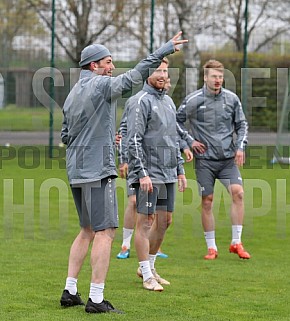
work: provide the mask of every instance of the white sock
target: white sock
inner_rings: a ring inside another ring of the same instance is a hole
[[[242,243],[241,242],[241,238],[243,226],[241,225],[232,225],[232,244]]]
[[[139,265],[141,269],[143,277],[143,281],[145,281],[154,275],[152,274],[151,270],[149,260],[147,261],[143,261],[139,262]]]
[[[71,277],[67,277],[66,282],[65,289],[68,290],[70,294],[75,295],[76,295],[77,291],[77,279]]]
[[[155,267],[156,253],[155,255],[149,254],[149,262],[151,270],[155,268],[154,265]]]
[[[215,231],[207,231],[209,232],[204,232],[204,234],[208,250],[210,248],[211,248],[215,249],[217,252],[217,248],[215,240]]]
[[[122,247],[127,247],[125,248],[130,249],[130,245],[132,236],[134,231],[134,229],[131,229],[123,228],[123,240]]]
[[[103,283],[98,284],[94,283],[91,283],[90,285],[90,289],[89,298],[95,303],[101,303],[103,301],[104,297],[103,292],[104,292],[104,288],[105,284]]]

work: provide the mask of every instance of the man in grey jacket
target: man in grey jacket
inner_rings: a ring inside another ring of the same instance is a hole
[[[62,306],[84,305],[77,291],[77,278],[87,254],[90,243],[92,243],[91,258],[92,273],[89,297],[85,309],[89,313],[115,312],[120,314],[120,311],[114,308],[109,301],[104,300],[103,292],[110,259],[111,248],[118,222],[115,179],[117,175],[115,160],[115,115],[117,100],[122,94],[131,90],[133,86],[141,84],[149,76],[149,68],[156,68],[164,57],[178,50],[177,45],[187,42],[187,40],[179,40],[181,31],[167,43],[136,65],[134,69],[116,77],[112,77],[112,72],[114,68],[110,52],[105,46],[97,44],[90,45],[82,50],[80,63],[81,71],[79,80],[68,95],[63,108],[63,126],[61,135],[63,143],[67,144],[67,172],[79,218],[81,230],[71,246],[66,283],[60,302]]]
[[[232,202],[230,213],[232,225],[232,239],[229,252],[238,254],[239,258],[249,259],[250,255],[244,248],[241,241],[244,213],[244,205],[242,179],[238,166],[242,166],[245,160],[245,156],[244,149],[247,143],[247,124],[240,100],[233,92],[222,88],[224,77],[224,66],[219,61],[213,60],[209,60],[204,66],[204,86],[186,97],[177,112],[177,122],[184,129],[186,120],[189,121],[191,132],[193,136],[191,144],[194,154],[196,160],[195,165],[196,175],[202,200],[202,221],[208,252],[204,258],[210,260],[216,259],[218,255],[218,251],[215,240],[215,223],[212,210],[215,179],[219,179],[228,190],[231,196]]]
[[[139,93],[129,99],[126,106],[127,114],[127,127],[128,171],[128,181],[136,190],[136,197],[137,213],[135,239],[135,246],[139,262],[139,267],[136,274],[143,278],[143,287],[148,290],[157,291],[163,291],[162,284],[171,284],[166,280],[160,277],[156,271],[155,266],[156,254],[163,240],[166,230],[171,223],[175,196],[175,183],[178,177],[178,186],[180,191],[184,191],[186,187],[186,181],[183,164],[178,142],[176,124],[176,109],[172,100],[166,93],[164,87],[168,74],[168,60],[164,59],[160,65],[148,79]],[[156,212],[156,218],[153,217]]]
[[[136,195],[134,187],[129,187],[128,182],[126,180],[128,200],[127,205],[124,214],[123,237],[121,250],[116,257],[119,259],[126,259],[130,257],[131,239],[132,238],[136,221]],[[127,179],[128,169],[128,163],[127,140],[127,107],[131,104],[127,102],[120,122],[119,133],[121,137],[119,144],[117,144],[119,169],[120,177]],[[185,154],[186,163],[192,161],[193,157],[191,150],[185,139],[188,135],[186,132],[186,137],[185,136],[180,127],[179,126],[180,132],[177,133],[181,136],[180,137],[179,143],[181,151]],[[171,85],[169,74],[164,87],[165,88],[167,95],[170,89]],[[162,252],[161,248],[159,248],[157,253],[157,257],[163,258],[167,258],[169,256]]]

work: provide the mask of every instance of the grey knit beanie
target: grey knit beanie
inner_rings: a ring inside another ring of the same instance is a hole
[[[111,54],[109,50],[104,46],[99,44],[93,44],[84,48],[81,53],[81,60],[79,63],[79,64],[81,67],[86,65],[94,61],[98,61],[108,56],[111,56]]]

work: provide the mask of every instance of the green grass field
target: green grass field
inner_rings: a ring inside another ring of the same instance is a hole
[[[62,309],[59,302],[66,278],[68,255],[71,243],[79,229],[77,217],[67,182],[65,169],[61,168],[63,164],[55,160],[51,162],[44,155],[44,150],[41,146],[41,157],[28,150],[24,159],[19,158],[16,150],[16,158],[1,161],[0,204],[0,320],[6,321],[11,320],[23,321],[30,320],[54,321],[93,320],[155,320],[167,321],[196,320],[212,321],[289,320],[290,311],[289,270],[290,260],[288,247],[290,239],[289,234],[290,191],[289,169],[276,164],[272,169],[265,157],[265,149],[260,149],[260,158],[253,158],[242,171],[244,179],[246,216],[243,237],[244,246],[252,254],[252,259],[247,261],[240,260],[237,256],[228,252],[231,235],[231,226],[228,214],[229,198],[219,183],[216,187],[215,209],[217,242],[219,249],[219,258],[214,261],[206,261],[202,258],[206,251],[200,219],[198,194],[191,163],[186,165],[189,187],[184,194],[178,193],[173,224],[168,231],[162,249],[169,255],[169,259],[157,259],[157,268],[159,273],[172,283],[161,293],[154,293],[144,290],[140,279],[136,278],[137,260],[134,248],[129,260],[116,260],[121,242],[122,229],[119,227],[113,247],[111,263],[104,296],[118,308],[125,311],[126,315],[87,315],[82,307]],[[88,297],[90,277],[90,265],[88,257],[79,277],[78,288],[85,302]],[[123,213],[126,201],[125,192],[125,182],[118,178],[119,214],[122,226]]]
[[[48,131],[49,129],[50,113],[48,109],[44,107],[31,108],[19,107],[18,108],[14,105],[10,105],[0,110],[0,132],[3,131]],[[60,132],[62,123],[62,112],[60,108],[56,107],[53,113],[53,127],[54,131]],[[117,109],[117,119],[116,123],[119,124],[123,110],[120,106]]]
[[[50,114],[49,110],[44,107],[32,108],[18,108],[13,105],[9,105],[4,109],[0,109],[0,131],[47,131],[49,128],[49,122]],[[60,132],[62,120],[62,112],[59,108],[55,108],[53,115],[54,121],[54,129]]]

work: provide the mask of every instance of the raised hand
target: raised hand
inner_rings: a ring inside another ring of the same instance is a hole
[[[182,31],[180,31],[171,39],[174,45],[175,51],[179,51],[181,49],[177,46],[180,45],[188,42],[188,40],[186,39],[179,39],[182,34]]]

